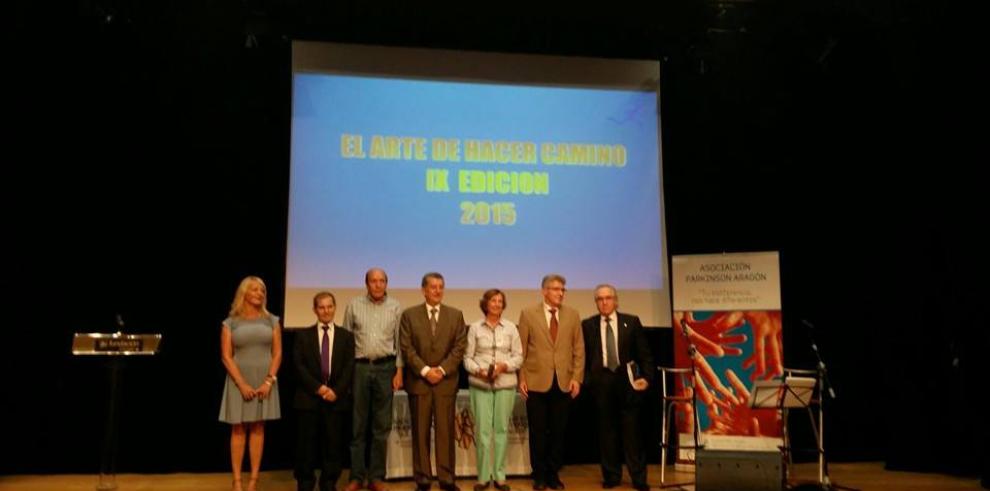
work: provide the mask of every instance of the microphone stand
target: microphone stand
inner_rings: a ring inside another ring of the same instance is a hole
[[[817,362],[816,368],[819,381],[822,385],[820,392],[819,409],[819,418],[818,427],[819,433],[817,442],[819,455],[819,482],[823,485],[825,489],[838,489],[856,491],[855,488],[845,487],[831,482],[828,471],[828,463],[825,452],[823,440],[824,438],[824,396],[826,392],[831,400],[836,400],[837,396],[833,386],[829,379],[826,366],[813,335],[814,325],[809,321],[802,319],[801,323],[807,328],[806,331],[812,352],[813,352]]]
[[[687,344],[691,370],[692,384],[696,383],[697,372],[695,360],[697,353],[697,347],[691,340],[689,333],[689,325],[683,317],[681,320],[682,334]],[[697,387],[692,387],[692,411],[694,412],[692,420],[693,422],[693,429],[695,452],[695,462],[697,462],[697,451],[704,448],[699,439],[699,428],[700,424],[698,416],[698,410]]]
[[[100,456],[100,471],[96,489],[102,491],[112,491],[118,489],[118,485],[116,481],[116,467],[118,452],[119,426],[119,410],[122,387],[122,374],[124,362],[121,356],[111,356],[107,361],[107,371],[109,382],[109,394],[107,402],[107,415],[104,428],[103,443]],[[117,330],[116,335],[121,336],[125,328],[125,324],[122,315],[117,312],[115,319]]]
[[[694,444],[691,448],[694,452],[695,472],[695,478],[693,483],[664,483],[663,480],[665,462],[661,461],[661,483],[660,488],[671,488],[684,489],[683,485],[691,485],[697,483],[697,452],[704,447],[700,444],[699,435],[698,400],[697,387],[692,386],[692,413]],[[681,318],[681,332],[688,346],[688,351],[691,367],[691,383],[695,385],[697,373],[696,371],[695,356],[697,353],[697,348],[691,341],[688,330],[689,328],[687,321]],[[680,445],[678,438],[678,454],[684,447]]]

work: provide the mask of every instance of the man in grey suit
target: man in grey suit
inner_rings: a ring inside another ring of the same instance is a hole
[[[558,475],[563,463],[563,449],[570,400],[578,396],[584,376],[585,350],[580,317],[577,311],[562,304],[566,290],[564,276],[549,274],[541,282],[543,301],[522,311],[518,325],[523,351],[524,362],[519,374],[519,391],[526,400],[530,434],[530,454],[533,471],[533,489],[538,491],[548,488],[559,490],[565,488]]]
[[[425,302],[407,309],[402,314],[400,322],[400,346],[405,366],[405,387],[408,394],[412,422],[414,479],[418,491],[427,491],[430,487],[431,472],[429,436],[432,422],[435,428],[436,468],[441,489],[445,491],[459,491],[455,484],[455,454],[454,431],[455,407],[460,365],[466,349],[466,325],[461,311],[441,304],[444,292],[444,278],[438,272],[425,274],[421,282]]]

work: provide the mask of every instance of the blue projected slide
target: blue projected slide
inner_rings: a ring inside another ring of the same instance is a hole
[[[590,288],[607,281],[621,289],[660,290],[667,284],[661,273],[666,254],[662,249],[657,93],[625,90],[506,85],[297,73],[293,82],[290,208],[287,249],[287,288],[360,287],[369,266],[387,266],[390,288],[419,288],[422,273],[435,270],[444,273],[448,289],[537,288],[540,276],[551,271],[566,275],[569,288]]]

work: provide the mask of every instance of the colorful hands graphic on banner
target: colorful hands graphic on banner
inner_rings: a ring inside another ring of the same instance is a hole
[[[743,373],[748,380],[771,379],[783,374],[782,337],[781,313],[777,311],[745,311],[715,312],[701,319],[701,313],[679,311],[674,313],[674,325],[679,343],[683,342],[682,332],[686,332],[688,340],[698,348],[694,355],[695,375],[691,384],[681,384],[680,395],[685,397],[685,401],[677,404],[679,432],[688,433],[692,431],[694,413],[691,401],[696,389],[698,402],[702,405],[701,430],[709,434],[754,436],[780,436],[780,416],[778,411],[771,409],[754,409],[749,406],[751,393],[737,373]],[[688,363],[678,362],[678,366],[686,366],[690,364],[682,345],[678,350],[677,357]],[[752,343],[747,345],[747,330],[751,333]]]
[[[746,342],[747,338],[744,334],[727,334],[742,325],[743,312],[719,312],[702,321],[696,320],[693,316],[693,312],[676,312],[674,318],[675,327],[680,334],[682,327],[682,321],[686,320],[688,324],[688,336],[691,342],[695,344],[699,352],[705,355],[723,356],[727,355],[742,355],[742,349],[731,346]]]

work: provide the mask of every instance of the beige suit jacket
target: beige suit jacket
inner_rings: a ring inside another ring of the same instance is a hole
[[[576,310],[566,306],[561,306],[558,312],[558,335],[555,344],[551,339],[549,328],[544,311],[543,302],[522,311],[518,325],[523,351],[524,360],[520,375],[521,380],[525,381],[530,391],[541,392],[549,391],[555,374],[561,391],[568,392],[571,379],[584,383],[585,349],[580,317]]]

